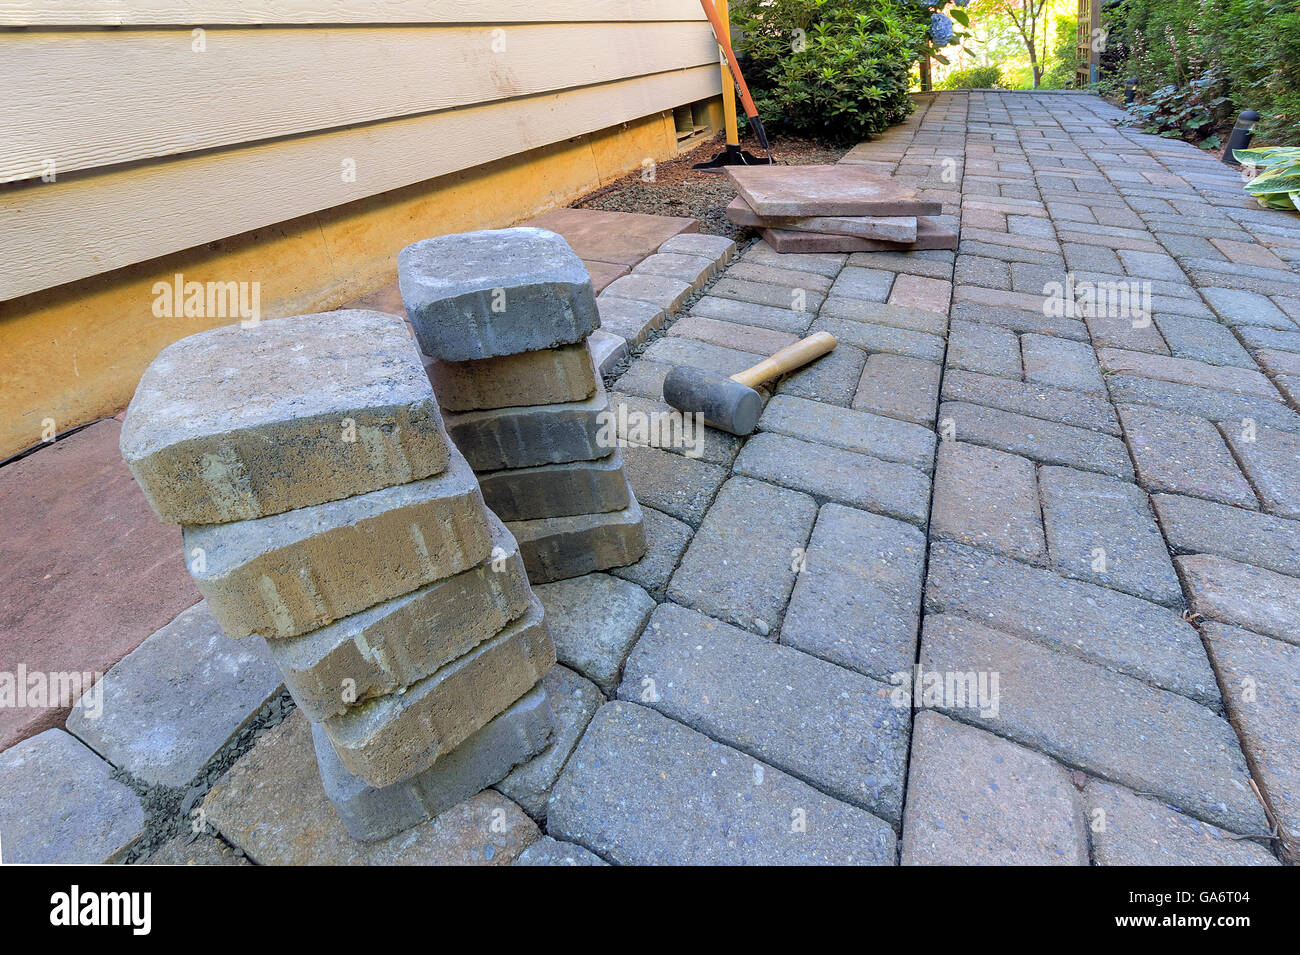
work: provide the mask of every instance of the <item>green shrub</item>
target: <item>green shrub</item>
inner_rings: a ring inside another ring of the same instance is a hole
[[[970,89],[982,89],[1005,88],[1000,67],[993,65],[966,68],[952,72],[939,84],[939,88],[947,90]]]
[[[907,0],[739,0],[730,8],[742,67],[765,127],[836,143],[856,143],[904,119],[913,107],[908,93],[912,67],[928,41],[929,11],[904,5]]]
[[[1170,84],[1156,90],[1141,102],[1130,107],[1130,112],[1142,124],[1145,131],[1169,138],[1178,138],[1194,142],[1204,139],[1204,148],[1217,148],[1222,145],[1214,131],[1229,120],[1231,105],[1229,98],[1223,95],[1225,84],[1216,70],[1210,69],[1198,78],[1181,87]]]
[[[1234,158],[1247,167],[1252,167],[1258,171],[1245,187],[1246,192],[1254,196],[1259,203],[1265,207],[1295,211],[1300,210],[1300,147],[1271,147],[1258,149],[1234,150]]]

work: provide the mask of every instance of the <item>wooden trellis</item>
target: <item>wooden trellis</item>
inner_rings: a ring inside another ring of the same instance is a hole
[[[1093,38],[1100,35],[1101,25],[1101,0],[1078,0],[1077,55],[1076,87],[1082,88],[1097,80],[1100,61],[1100,48],[1094,48]]]

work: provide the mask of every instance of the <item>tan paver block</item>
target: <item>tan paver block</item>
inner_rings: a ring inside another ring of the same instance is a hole
[[[590,353],[584,342],[561,347],[462,362],[429,361],[428,373],[441,408],[453,412],[578,401],[589,399],[596,390],[596,371]]]

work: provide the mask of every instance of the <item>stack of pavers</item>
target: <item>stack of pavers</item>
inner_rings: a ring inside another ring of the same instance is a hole
[[[737,225],[755,228],[777,253],[828,252],[910,251],[957,248],[957,235],[931,218],[942,213],[941,203],[918,198],[916,188],[902,181],[851,164],[802,166],[730,166],[725,168],[740,193],[727,209],[728,218]]]
[[[487,509],[470,466],[447,438],[437,404],[410,335],[400,318],[372,311],[349,310],[214,329],[167,347],[146,371],[126,415],[120,444],[126,461],[160,519],[181,525],[189,567],[214,616],[229,637],[263,636],[297,705],[313,723],[316,756],[325,790],[353,837],[378,840],[408,828],[493,784],[546,747],[553,729],[550,707],[539,682],[554,663],[555,651],[511,533]]]
[[[626,477],[606,393],[585,340],[601,324],[588,270],[560,235],[527,227],[443,236],[414,243],[399,254],[399,288],[422,352],[431,357],[429,376],[442,407],[450,436],[477,474],[485,500],[517,540],[532,583],[539,584],[633,563],[644,555],[646,544],[641,512]]]

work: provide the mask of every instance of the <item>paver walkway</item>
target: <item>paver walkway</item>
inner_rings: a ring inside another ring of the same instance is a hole
[[[296,713],[276,725],[275,687],[250,679],[217,735],[242,734],[253,707],[267,732],[230,770],[208,766],[180,805],[256,862],[827,863],[1275,864],[1300,854],[1300,412],[1300,217],[1260,209],[1242,195],[1237,173],[1191,146],[1114,127],[1119,110],[1081,94],[970,92],[922,96],[910,121],[849,152],[842,161],[919,180],[962,237],[955,252],[783,255],[752,243],[659,335],[626,316],[629,345],[653,338],[610,384],[610,400],[631,412],[660,411],[663,374],[680,362],[733,374],[808,331],[830,330],[841,343],[831,355],[778,384],[751,439],[709,430],[698,447],[626,447],[626,468],[645,513],[651,553],[635,566],[539,587],[561,663],[545,680],[560,724],[553,747],[496,786],[411,832],[364,847],[347,839],[320,791],[306,720]],[[61,845],[67,858],[114,857],[142,828],[137,804],[86,750],[87,769],[60,789],[57,810],[91,817],[121,803],[100,846]],[[202,618],[160,630],[144,648],[164,661],[175,647],[202,644]],[[207,834],[193,845],[169,844],[157,860],[233,861]],[[63,738],[0,753],[0,772],[59,751]],[[12,796],[13,819],[51,797],[37,782]]]

